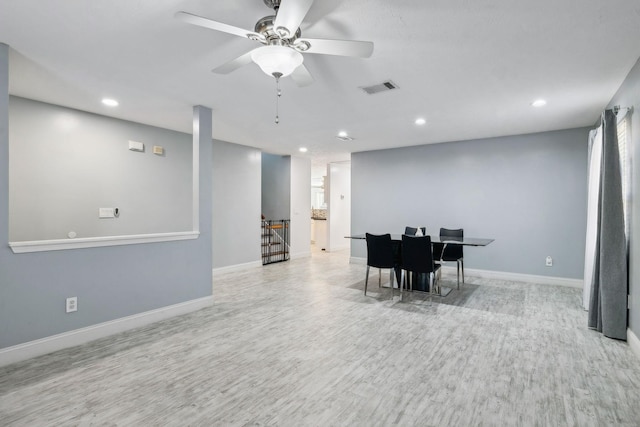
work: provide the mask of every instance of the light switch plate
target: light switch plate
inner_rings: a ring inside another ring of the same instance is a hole
[[[164,148],[161,146],[153,146],[153,154],[159,155],[163,155],[164,153]]]
[[[133,151],[137,151],[141,152],[144,151],[144,144],[140,142],[130,140],[129,143],[129,150]]]
[[[115,208],[99,208],[99,218],[115,218],[114,209]]]

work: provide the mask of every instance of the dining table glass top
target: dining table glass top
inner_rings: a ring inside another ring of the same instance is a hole
[[[467,246],[486,246],[496,239],[485,238],[467,237],[440,236],[438,235],[430,235],[432,243],[436,243],[457,244]],[[363,240],[366,239],[365,234],[355,234],[350,236],[344,236],[347,238],[359,240]],[[392,240],[401,241],[402,239],[402,233],[396,234],[390,234]]]

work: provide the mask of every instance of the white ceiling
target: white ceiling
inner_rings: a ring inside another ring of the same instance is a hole
[[[275,82],[252,63],[228,75],[214,74],[209,70],[258,46],[257,42],[183,23],[173,17],[176,11],[185,11],[251,30],[258,19],[272,13],[260,0],[0,0],[0,41],[11,46],[10,94],[185,132],[192,132],[192,105],[211,106],[214,116],[213,138],[256,147],[272,153],[298,155],[300,145],[310,148],[306,155],[320,162],[349,158],[349,152],[587,126],[593,124],[640,55],[640,0],[390,0],[316,0],[301,27],[305,37],[374,41],[375,47],[371,59],[305,54],[305,64],[316,80],[312,86],[300,88],[284,77],[280,105],[280,124],[275,124]],[[390,78],[400,89],[370,96],[358,87],[381,83]],[[112,110],[99,103],[105,95],[120,100],[120,106]],[[346,143],[334,138],[338,131],[347,130],[356,140]],[[538,97],[548,100],[547,107],[536,109],[529,104]],[[427,124],[419,128],[413,122],[416,117],[425,117]]]

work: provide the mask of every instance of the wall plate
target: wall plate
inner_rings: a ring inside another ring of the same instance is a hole
[[[143,152],[144,150],[144,144],[140,142],[130,140],[129,143],[129,150],[134,151]]]

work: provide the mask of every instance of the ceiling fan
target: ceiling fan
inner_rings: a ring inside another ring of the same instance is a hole
[[[176,13],[175,17],[187,23],[248,38],[264,45],[244,54],[239,57],[217,67],[211,71],[221,74],[227,74],[253,61],[268,75],[278,78],[290,75],[298,86],[307,86],[313,82],[313,78],[303,63],[302,53],[336,55],[369,58],[373,51],[373,43],[366,41],[336,40],[303,38],[299,27],[310,8],[314,0],[263,0],[266,5],[274,10],[274,14],[262,18],[255,23],[254,31],[247,30],[182,11]]]

